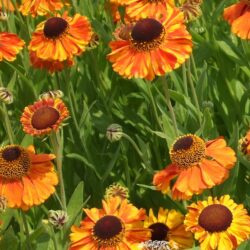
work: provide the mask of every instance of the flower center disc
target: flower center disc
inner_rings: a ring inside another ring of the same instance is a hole
[[[206,146],[203,140],[199,137],[195,135],[190,134],[186,135],[185,135],[178,138],[177,139],[173,144],[170,151],[170,156],[172,163],[177,165],[182,168],[187,168],[195,164],[198,164],[205,156],[205,152]]]
[[[58,111],[54,108],[47,106],[46,107],[42,107],[35,111],[32,117],[31,122],[31,123],[34,128],[39,130],[46,129],[51,127],[56,123],[60,116]]]
[[[95,225],[93,229],[94,235],[98,238],[102,240],[107,240],[112,238],[118,235],[122,232],[123,228],[122,223],[116,216],[107,215],[98,220]]]
[[[45,22],[44,29],[44,35],[48,38],[54,38],[58,37],[62,34],[64,33],[68,26],[68,25],[67,21],[62,18],[58,17],[53,17],[49,19]]]
[[[231,212],[228,208],[223,205],[217,204],[212,204],[214,205],[210,205],[203,209],[199,217],[198,221],[199,225],[209,232],[213,233],[214,232],[218,232],[225,231],[231,224],[233,217]]]
[[[165,33],[165,32],[164,28],[162,24],[156,20],[151,18],[145,18],[147,19],[142,19],[137,22],[134,26],[131,33],[132,43],[135,48],[140,51],[147,51],[159,47],[164,37]]]
[[[24,176],[28,171],[31,165],[30,158],[28,152],[23,148],[19,146],[15,145],[10,145],[0,149],[0,176],[1,176],[8,179],[18,179]]]
[[[156,241],[154,240],[161,241],[166,240],[168,231],[169,231],[169,229],[165,224],[161,223],[155,223],[151,225],[148,227],[152,230],[151,235],[151,240]]]

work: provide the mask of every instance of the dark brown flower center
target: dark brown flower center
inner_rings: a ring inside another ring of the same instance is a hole
[[[20,157],[21,153],[20,149],[18,148],[20,147],[15,146],[13,147],[7,148],[3,150],[2,155],[3,158],[7,161],[12,161],[16,160]]]
[[[47,106],[46,107],[42,107],[35,111],[32,117],[31,122],[32,126],[36,129],[40,130],[52,127],[57,121],[58,120],[60,116],[58,111],[54,108]]]
[[[162,241],[167,239],[167,236],[169,229],[165,224],[161,223],[155,223],[151,225],[148,227],[152,230],[151,235],[151,240],[153,240]]]
[[[212,204],[214,205],[210,205],[203,209],[199,217],[198,221],[199,225],[205,229],[207,231],[212,233],[214,232],[218,232],[225,231],[231,224],[233,217],[231,212],[228,208],[223,205],[217,204]]]
[[[45,22],[44,29],[44,35],[48,38],[56,38],[60,36],[60,35],[64,33],[68,26],[68,25],[67,21],[62,18],[58,17],[53,17],[49,19]]]
[[[182,150],[186,150],[190,148],[192,146],[193,142],[193,140],[191,136],[185,136],[187,137],[183,137],[179,139],[174,143],[173,148],[174,151]]]
[[[119,218],[115,217],[117,216],[107,215],[98,220],[95,225],[93,229],[94,234],[98,239],[107,240],[114,237],[118,235],[122,232],[123,228],[122,223]]]
[[[164,29],[161,23],[154,19],[150,18],[146,18],[146,19],[139,20],[135,25],[132,30],[131,35],[133,39],[134,40],[138,42],[148,42],[152,41],[160,36]]]
[[[7,179],[14,180],[19,179],[26,175],[30,168],[31,164],[31,160],[29,154],[27,150],[17,145],[9,145],[5,147],[0,149],[0,176]]]

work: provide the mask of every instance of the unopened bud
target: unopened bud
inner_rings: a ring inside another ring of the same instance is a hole
[[[105,194],[105,199],[107,200],[114,197],[118,197],[122,200],[128,199],[129,195],[128,188],[123,186],[118,183],[114,183],[111,185],[107,188],[106,187]]]
[[[66,212],[61,210],[49,210],[48,216],[48,220],[50,224],[52,224],[55,228],[60,229],[62,228],[64,224],[68,221],[68,216]]]
[[[6,104],[11,104],[13,101],[13,96],[11,92],[6,88],[4,87],[0,87],[0,101],[4,102]]]
[[[7,198],[3,196],[0,196],[0,212],[4,212],[6,210],[8,201],[7,202]]]
[[[63,92],[60,90],[54,90],[46,92],[45,92],[40,95],[39,98],[42,99],[46,99],[53,98],[51,99],[62,98],[64,96]]]
[[[122,127],[118,124],[112,124],[107,128],[106,135],[107,139],[111,142],[113,142],[117,141],[121,139],[123,135]]]

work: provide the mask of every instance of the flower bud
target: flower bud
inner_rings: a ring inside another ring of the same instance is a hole
[[[119,141],[122,137],[123,136],[122,127],[118,124],[112,124],[107,128],[106,135],[107,139],[111,142]]]
[[[144,250],[177,250],[180,248],[176,245],[178,244],[172,244],[169,242],[167,241],[150,240],[143,242],[139,244],[139,249]]]
[[[122,200],[128,199],[129,195],[128,188],[127,188],[123,186],[118,183],[114,183],[111,185],[107,188],[106,187],[105,194],[105,199],[107,200],[114,197],[118,197]]]
[[[13,101],[13,96],[11,92],[6,88],[4,87],[0,87],[0,101],[4,102],[6,104],[11,104]]]
[[[68,221],[68,216],[66,212],[61,210],[49,210],[48,216],[48,220],[50,224],[52,224],[55,228],[60,229],[62,228],[64,224]]]
[[[58,98],[62,98],[64,95],[62,91],[60,90],[53,90],[46,92],[42,93],[39,97],[39,99],[47,99],[51,98],[55,99]]]
[[[3,196],[0,196],[0,212],[4,212],[6,210],[8,201],[7,202],[7,198]]]
[[[7,21],[8,19],[8,14],[6,12],[2,11],[0,11],[0,20],[3,21]]]
[[[200,6],[200,4],[203,2],[199,0],[186,0],[184,2],[180,8],[180,9],[184,14],[184,18],[186,22],[192,21],[199,17],[202,13]]]

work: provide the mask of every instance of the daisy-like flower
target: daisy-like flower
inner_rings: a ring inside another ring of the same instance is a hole
[[[103,209],[91,208],[93,209],[84,209],[87,216],[81,223],[80,227],[72,226],[72,233],[70,234],[71,244],[70,250],[90,249],[95,250],[106,250],[104,249],[121,250],[138,249],[139,243],[148,240],[151,232],[147,229],[143,228],[143,224],[142,220],[144,220],[146,215],[144,209],[138,209],[126,200],[121,201],[118,197],[103,202]]]
[[[173,8],[175,5],[173,0],[127,0],[126,5],[127,5],[126,10],[127,15],[132,19],[137,20],[141,19],[142,18],[146,18],[150,16],[159,16],[163,14],[167,11],[169,11],[169,8]]]
[[[21,11],[23,15],[30,15],[30,14],[34,17],[38,15],[42,15],[41,16],[48,14],[52,12],[52,13],[59,10],[63,8],[64,4],[65,1],[59,0],[22,0],[22,5],[21,5],[19,10]]]
[[[243,39],[250,39],[250,21],[249,23],[250,17],[250,0],[241,0],[241,1],[235,4],[230,6],[224,10],[224,19],[227,20],[231,27],[232,32],[236,34],[238,36]]]
[[[55,187],[58,183],[58,177],[54,170],[54,167],[51,161],[56,157],[52,154],[36,154],[33,146],[28,147],[27,149],[17,145],[8,145],[0,149],[0,195],[6,198],[9,208],[20,208],[24,210],[27,210],[33,206],[42,204],[47,199],[55,192]]]
[[[250,130],[249,130],[246,135],[242,138],[240,139],[239,144],[240,149],[243,154],[249,157],[250,157]]]
[[[23,130],[28,134],[35,136],[39,136],[51,133],[53,131],[57,131],[62,123],[69,115],[68,110],[64,103],[59,98],[55,99],[51,98],[46,98],[48,99],[43,99],[36,102],[32,105],[27,106],[24,110],[20,120],[23,126]]]
[[[177,138],[171,147],[170,152],[170,156],[172,163],[165,168],[154,175],[153,182],[157,189],[165,193],[169,192],[170,181],[177,176],[178,176],[176,181],[172,188],[172,194],[174,199],[187,199],[191,198],[193,194],[199,194],[204,190],[212,187],[221,183],[228,178],[230,169],[234,166],[236,161],[235,152],[229,147],[227,147],[226,142],[222,137],[206,142],[198,136],[189,134]]]
[[[75,55],[80,55],[85,49],[91,38],[92,34],[92,30],[89,22],[87,17],[77,14],[73,17],[69,17],[65,12],[62,17],[57,16],[49,18],[48,20],[41,23],[37,26],[36,30],[33,34],[29,47],[30,52],[35,52],[36,56],[37,57],[43,60],[49,60],[58,61],[62,62],[72,58]]]
[[[184,224],[183,225],[184,219],[184,215],[177,211],[172,209],[171,210],[160,208],[158,212],[158,217],[155,216],[152,209],[150,209],[148,218],[144,222],[144,227],[151,229],[151,241],[168,241],[170,246],[175,246],[179,249],[184,249],[191,248],[194,242],[192,233],[186,232]]]
[[[74,63],[73,59],[70,58],[64,61],[54,60],[45,60],[41,59],[36,56],[36,53],[31,51],[30,54],[30,61],[33,67],[39,69],[44,70],[42,69],[46,70],[51,74],[56,73],[54,72],[59,72],[65,69],[74,65]]]
[[[14,61],[16,58],[16,56],[21,50],[25,44],[26,43],[15,34],[6,32],[0,32],[0,61],[4,60],[4,59],[8,61]]]
[[[207,201],[198,201],[196,205],[196,203],[191,204],[188,208],[189,212],[186,216],[184,223],[186,226],[186,230],[190,231],[194,233],[196,239],[200,242],[200,246],[201,250],[229,250],[236,249],[237,246],[248,238],[250,234],[250,218],[248,215],[247,211],[242,204],[238,205],[231,199],[229,195],[224,195],[220,199],[209,197]]]
[[[131,29],[126,29],[124,28],[127,34],[122,36],[118,40],[110,42],[109,46],[111,47],[112,51],[107,57],[112,64],[113,69],[122,76],[129,79],[133,77],[140,78],[145,78],[151,81],[157,75],[164,75],[165,73],[177,68],[188,58],[192,50],[192,42],[190,34],[188,33],[184,24],[184,20],[183,13],[176,8],[171,8],[165,13],[167,14],[160,19],[150,18],[142,19],[136,22]],[[131,23],[127,25],[131,28]]]

